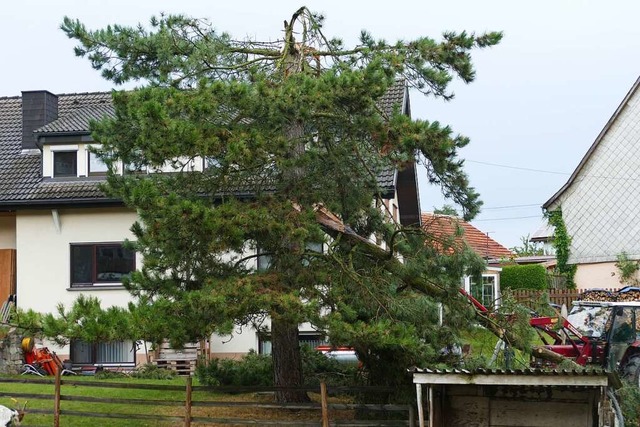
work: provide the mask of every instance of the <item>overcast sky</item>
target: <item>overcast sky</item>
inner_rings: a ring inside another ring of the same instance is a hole
[[[412,92],[411,104],[414,117],[450,124],[455,131],[471,138],[471,144],[462,151],[472,183],[481,193],[485,208],[472,224],[509,248],[520,243],[520,237],[534,232],[541,223],[541,205],[563,185],[638,76],[640,68],[640,27],[637,23],[640,7],[639,1],[577,1],[543,0],[531,1],[495,0],[443,1],[417,0],[371,1],[308,1],[306,6],[327,16],[325,34],[354,42],[361,29],[367,29],[376,37],[391,40],[428,36],[436,38],[445,30],[482,32],[496,30],[504,31],[505,37],[499,46],[474,54],[477,77],[472,85],[454,84],[456,99],[447,103]],[[217,29],[229,32],[236,37],[277,38],[281,35],[282,22],[304,3],[297,1],[237,1],[169,0],[139,1],[22,0],[2,3],[0,32],[2,65],[0,73],[0,96],[14,96],[25,90],[45,89],[57,93],[101,91],[113,87],[90,68],[88,61],[74,57],[73,44],[58,28],[64,15],[79,19],[90,28],[99,28],[112,23],[128,24],[147,23],[150,16],[161,12],[180,13],[209,19]],[[423,180],[420,186],[422,211],[429,211],[445,203]]]

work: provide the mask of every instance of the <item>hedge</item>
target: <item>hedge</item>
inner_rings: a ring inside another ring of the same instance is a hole
[[[520,289],[526,289],[543,290],[547,288],[546,273],[544,266],[537,264],[532,264],[528,265],[503,266],[500,278],[502,289],[511,289],[515,290]]]

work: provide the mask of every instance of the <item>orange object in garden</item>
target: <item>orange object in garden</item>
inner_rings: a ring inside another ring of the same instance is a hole
[[[62,369],[62,363],[56,354],[49,351],[47,347],[43,347],[38,349],[34,348],[34,341],[31,337],[22,339],[22,348],[26,364],[42,369],[49,375],[55,375],[57,371]]]

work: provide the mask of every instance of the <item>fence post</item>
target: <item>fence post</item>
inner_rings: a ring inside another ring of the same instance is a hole
[[[56,370],[55,377],[54,400],[54,427],[60,427],[60,403],[61,397],[60,399],[61,393],[61,369],[59,366]]]
[[[322,423],[322,427],[329,427],[329,416],[328,412],[327,393],[326,383],[323,380],[320,384],[321,398]]]
[[[185,427],[191,427],[191,417],[192,395],[192,377],[188,376],[186,380],[186,388],[185,411]]]

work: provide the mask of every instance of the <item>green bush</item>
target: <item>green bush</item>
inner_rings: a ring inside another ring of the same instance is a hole
[[[177,376],[177,372],[149,363],[147,363],[139,367],[131,373],[130,377],[145,379],[157,379],[162,380],[167,379],[172,379]]]
[[[536,264],[532,264],[528,265],[523,265],[503,266],[500,278],[502,289],[514,289],[512,290],[522,289],[543,290],[547,288],[546,279],[546,270],[542,265]]]
[[[623,382],[623,387],[616,392],[620,402],[621,407],[625,420],[625,425],[632,426],[636,426],[640,421],[640,390],[637,385],[624,379]]]
[[[208,363],[199,365],[196,370],[196,375],[202,384],[213,386],[273,386],[272,361],[270,356],[261,355],[251,351],[240,360],[226,359],[211,359]]]
[[[211,359],[208,363],[199,365],[196,370],[196,376],[202,384],[212,386],[273,386],[272,359],[270,355],[261,355],[251,351],[240,360],[224,359]],[[306,386],[315,386],[324,381],[332,385],[352,385],[357,383],[360,373],[357,366],[339,362],[305,346],[301,347],[302,355],[303,373]]]

